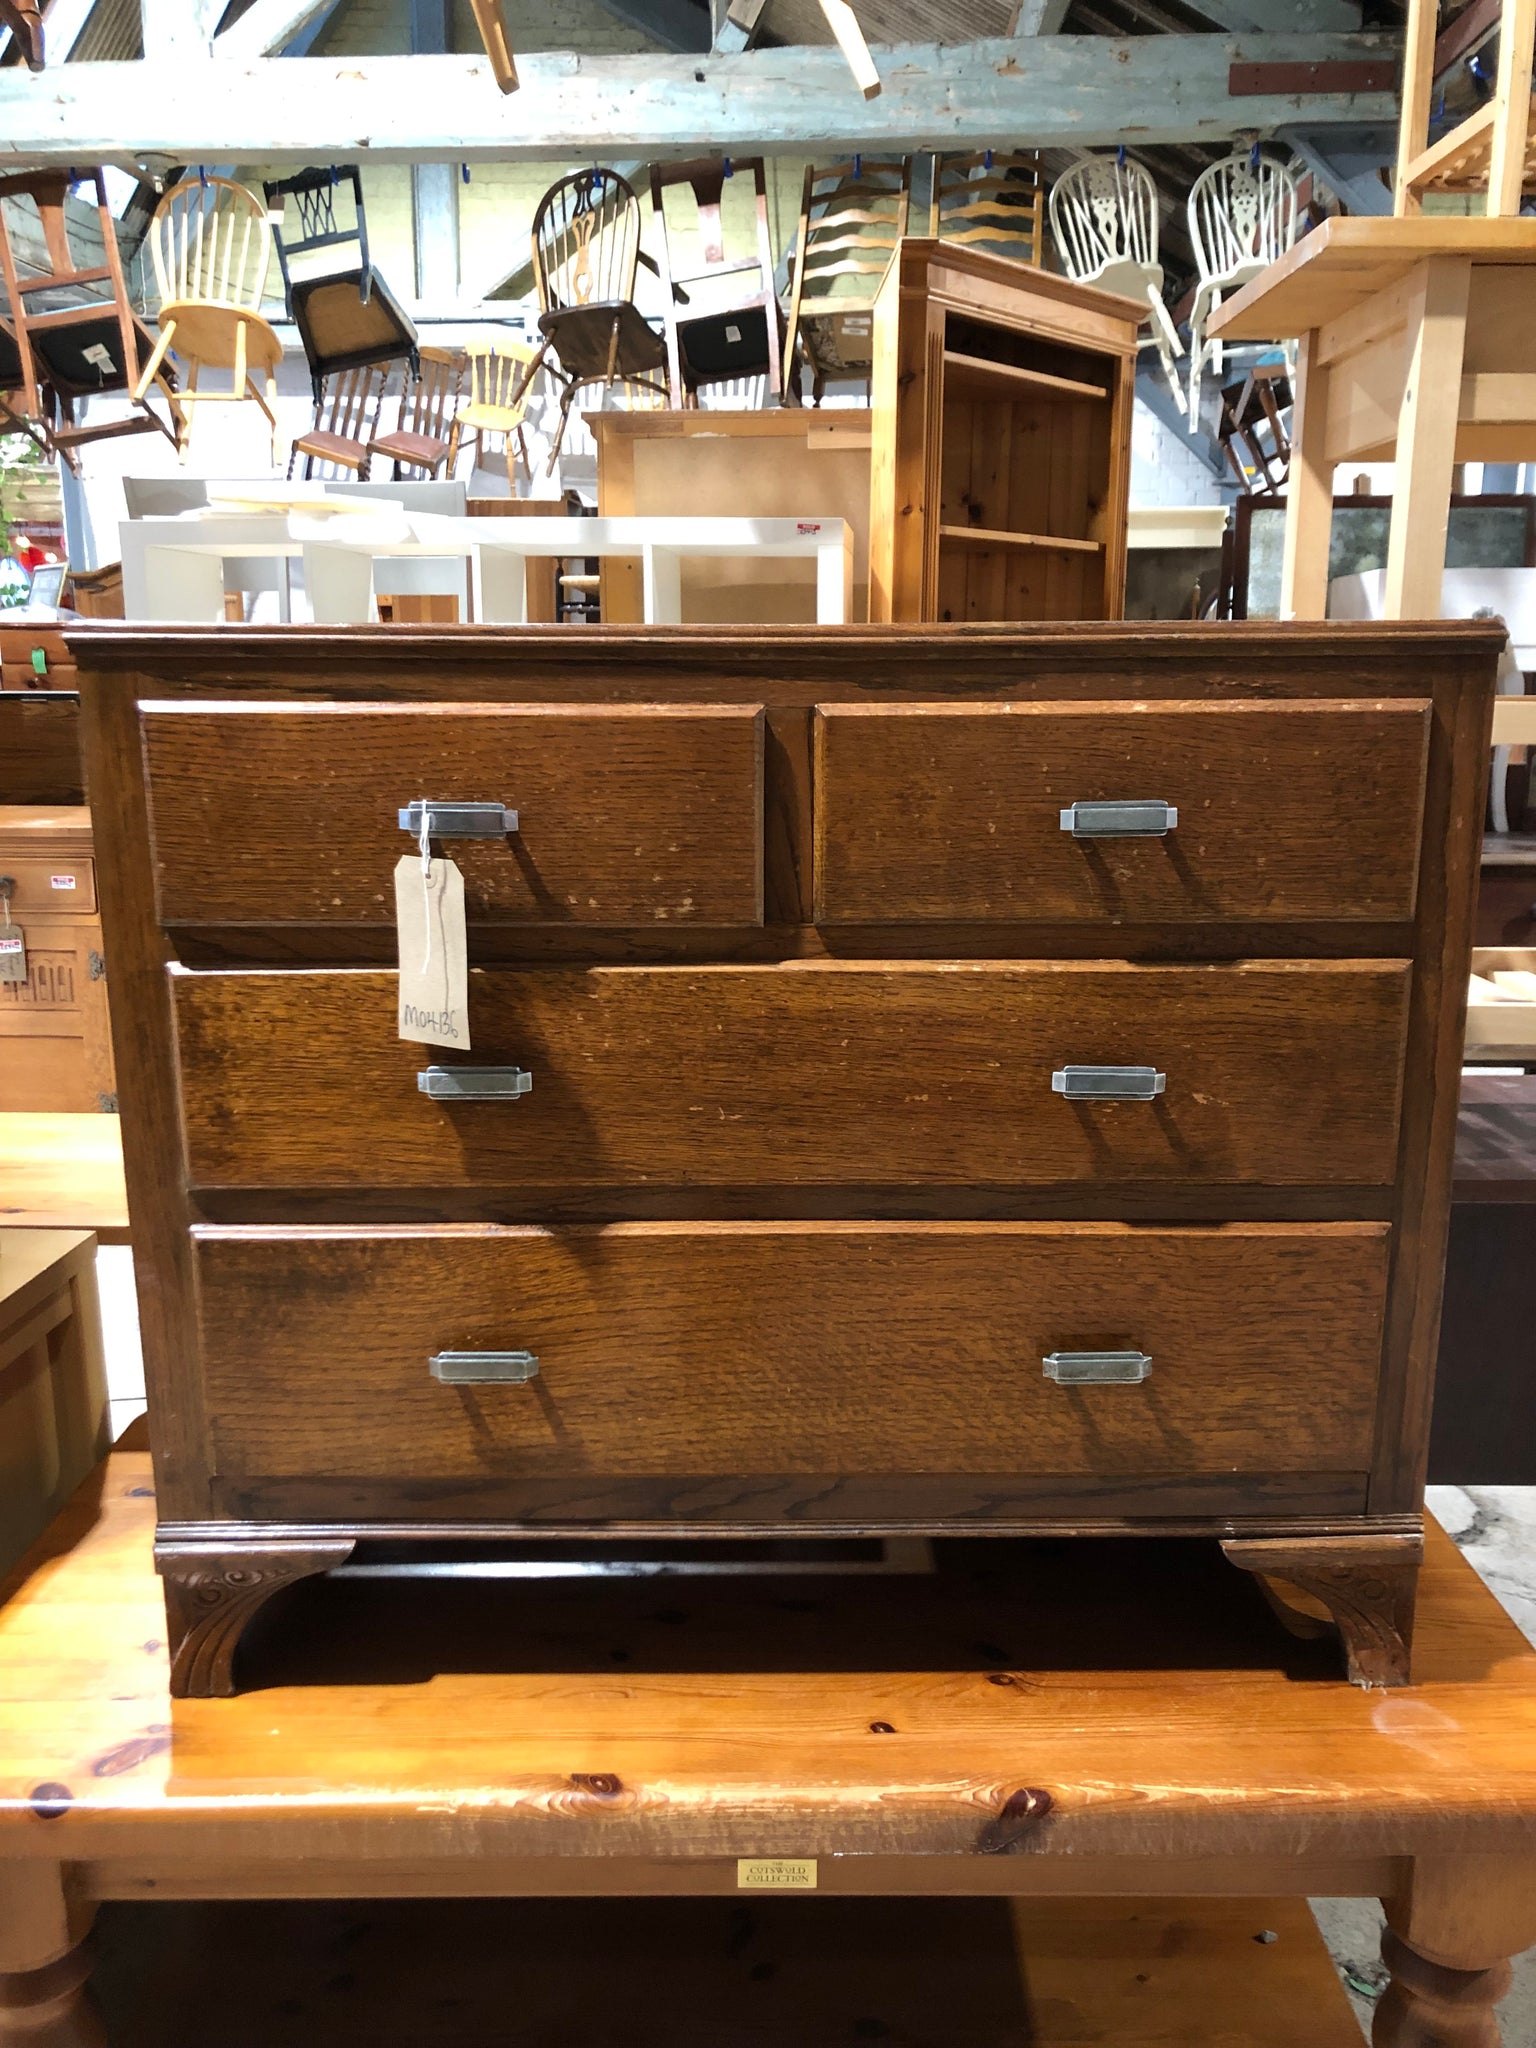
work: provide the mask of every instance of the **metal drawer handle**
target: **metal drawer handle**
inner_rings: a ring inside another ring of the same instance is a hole
[[[500,838],[519,829],[518,812],[498,803],[478,802],[439,802],[428,800],[414,802],[398,811],[399,826],[417,839],[421,837],[424,807],[430,836],[434,838]]]
[[[1178,812],[1176,807],[1160,800],[1078,802],[1060,811],[1060,829],[1081,837],[1161,836],[1178,827]]]
[[[429,1369],[434,1379],[446,1384],[523,1384],[535,1378],[539,1371],[539,1357],[527,1351],[466,1351],[442,1351],[429,1359]]]
[[[1069,1065],[1051,1074],[1052,1091],[1071,1099],[1108,1100],[1150,1100],[1164,1093],[1167,1075],[1149,1066],[1109,1066]]]
[[[417,1073],[418,1090],[434,1099],[451,1100],[477,1100],[515,1098],[528,1094],[533,1086],[532,1073],[517,1067],[433,1066]]]
[[[1115,1351],[1053,1352],[1042,1359],[1044,1376],[1060,1384],[1118,1384],[1139,1383],[1147,1378],[1153,1366],[1150,1356],[1137,1350]]]

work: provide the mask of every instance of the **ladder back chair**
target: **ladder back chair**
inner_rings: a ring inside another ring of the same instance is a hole
[[[461,430],[459,413],[466,368],[465,356],[460,351],[423,347],[418,351],[419,367],[415,377],[407,376],[401,390],[397,424],[392,431],[373,440],[370,454],[391,461],[393,478],[400,479],[403,470],[417,470],[434,479],[442,469],[451,477],[457,459]]]
[[[801,361],[811,369],[813,405],[820,406],[828,376],[871,378],[873,358],[872,300],[899,241],[908,232],[912,158],[858,158],[825,167],[807,166],[792,268],[785,397],[798,403]]]
[[[768,216],[764,158],[743,159],[710,158],[651,166],[651,198],[663,290],[670,385],[686,406],[696,406],[700,387],[763,375],[773,400],[782,396],[784,319],[775,289],[773,248]],[[751,176],[755,215],[756,255],[727,260],[721,207],[728,179]],[[675,266],[664,201],[667,191],[687,185],[696,205],[699,267],[681,273]],[[701,301],[699,310],[681,318],[677,306]],[[743,294],[741,282],[751,274],[752,287]]]
[[[526,413],[533,376],[541,359],[542,350],[504,339],[468,351],[470,397],[458,407],[456,422],[459,446],[472,433],[475,441],[474,467],[482,467],[485,436],[503,436],[509,482],[515,493],[514,443],[526,477],[532,478],[525,433]]]
[[[1143,164],[1117,155],[1086,155],[1068,169],[1051,189],[1049,208],[1051,229],[1064,272],[1076,280],[1147,304],[1152,339],[1170,389],[1181,411],[1186,409],[1185,389],[1173,366],[1183,347],[1163,296],[1164,272],[1159,259],[1159,199],[1154,179]]]
[[[928,230],[929,238],[957,242],[1041,268],[1043,258],[1045,193],[1039,152],[1028,151],[1006,152],[990,149],[969,154],[939,154],[933,158],[933,181]]]
[[[1298,225],[1298,179],[1291,166],[1250,152],[1236,152],[1208,167],[1193,184],[1188,202],[1189,231],[1200,277],[1190,315],[1189,413],[1193,419],[1198,407],[1201,375],[1207,361],[1219,375],[1223,362],[1223,343],[1207,337],[1207,324],[1226,293],[1239,289],[1286,253],[1296,241]]]
[[[311,480],[317,461],[331,472],[344,472],[367,482],[388,373],[385,365],[370,364],[335,373],[323,381],[320,397],[316,401],[312,427],[293,441],[287,474],[290,481],[301,456],[304,461],[303,477]]]
[[[266,209],[259,195],[231,180],[212,176],[187,178],[165,193],[154,211],[146,237],[160,295],[158,344],[134,394],[139,397],[172,349],[186,363],[183,409],[202,403],[255,402],[268,419],[276,458],[276,371],[282,355],[281,343],[262,310],[273,244]],[[200,392],[199,379],[204,367],[232,372],[229,391]]]
[[[1536,189],[1536,100],[1532,96],[1533,54],[1536,50],[1536,0],[1500,0],[1497,78],[1492,98],[1432,144],[1428,138],[1435,83],[1435,49],[1439,10],[1434,0],[1409,0],[1394,205],[1396,215],[1419,214],[1425,192],[1484,193],[1487,217],[1518,217],[1524,195]]]
[[[74,178],[68,171],[35,171],[0,180],[0,278],[4,282],[15,361],[10,374],[16,396],[6,410],[26,423],[23,430],[79,473],[78,449],[89,442],[157,430],[180,447],[186,429],[174,372],[154,362],[156,341],[131,305],[113,218],[100,169],[79,180],[93,189],[100,246],[78,261],[74,240],[86,227],[77,214],[72,232],[68,202]],[[126,417],[92,424],[76,411],[90,397],[110,393],[126,394],[133,409]],[[24,237],[33,250],[40,239],[46,269],[24,271],[16,243]],[[151,391],[164,403],[164,415],[148,402]]]
[[[546,192],[535,214],[532,229],[534,274],[540,307],[539,329],[554,360],[561,385],[560,418],[546,473],[554,473],[576,391],[589,385],[640,387],[670,401],[667,343],[642,316],[633,299],[639,252],[640,205],[632,186],[614,170],[598,168],[569,174]]]
[[[301,338],[317,401],[321,382],[332,373],[374,362],[408,361],[415,375],[418,346],[417,329],[371,260],[361,174],[356,166],[309,168],[288,178],[263,183],[268,208],[276,215],[273,231],[288,312]],[[356,254],[338,270],[334,256],[317,270],[305,265],[302,275],[294,275],[294,260],[311,258],[316,252],[351,248]],[[293,234],[287,223],[288,200],[293,200],[300,232]],[[350,193],[351,219],[337,213],[338,200]]]

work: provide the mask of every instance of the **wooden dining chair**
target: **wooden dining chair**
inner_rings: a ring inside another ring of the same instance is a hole
[[[533,377],[544,351],[504,338],[468,350],[470,397],[457,408],[458,446],[472,433],[475,442],[474,467],[483,466],[485,436],[502,436],[509,481],[515,493],[516,485],[513,456],[514,444],[526,476],[532,477],[525,433],[527,407]]]
[[[301,456],[304,461],[303,478],[312,479],[316,462],[368,481],[388,372],[387,365],[370,364],[335,373],[323,381],[311,428],[293,441],[287,473],[290,481]]]
[[[451,476],[456,462],[462,430],[459,415],[467,362],[462,351],[421,347],[418,353],[419,369],[414,377],[407,375],[401,388],[397,423],[390,432],[373,439],[370,455],[390,461],[393,478],[400,479],[403,470],[420,471],[435,479],[441,469]]]
[[[788,402],[799,403],[802,364],[811,371],[813,405],[820,406],[828,377],[870,378],[873,360],[872,300],[899,241],[908,232],[912,158],[857,157],[828,167],[807,166],[792,264],[784,392]]]
[[[1045,189],[1039,152],[986,149],[979,152],[934,155],[928,234],[932,238],[959,243],[1041,268],[1043,262]]]
[[[632,186],[615,170],[596,168],[566,175],[545,193],[535,213],[532,230],[534,274],[540,307],[539,327],[547,345],[539,360],[552,358],[561,385],[560,418],[546,473],[554,471],[577,390],[596,384],[605,388],[618,384],[645,389],[670,402],[667,343],[642,316],[633,298],[639,253],[640,206]]]
[[[16,358],[11,412],[27,423],[25,430],[78,473],[78,450],[86,443],[156,430],[180,447],[186,431],[174,370],[154,361],[155,341],[131,304],[112,214],[100,169],[76,180],[70,171],[33,171],[0,180],[0,264]],[[76,256],[67,202],[74,183],[88,184],[94,192],[101,246]],[[132,408],[128,415],[92,421],[77,410],[87,399],[104,394],[125,394]],[[40,237],[48,268],[23,275],[15,240],[24,233],[30,242]],[[165,410],[149,403],[152,392]]]
[[[762,375],[775,399],[782,394],[784,318],[774,286],[774,258],[768,214],[764,158],[710,158],[651,166],[651,197],[665,313],[669,383],[685,406],[696,406],[700,387]],[[755,210],[756,254],[742,259],[727,259],[721,205],[727,180],[751,176]],[[698,267],[680,272],[675,265],[664,201],[667,192],[684,185],[691,189],[697,213]],[[678,306],[696,304],[699,308],[682,317]]]
[[[417,329],[372,260],[361,175],[356,165],[312,167],[280,179],[265,181],[263,186],[283,283],[286,310],[297,330],[307,360],[317,401],[322,380],[336,372],[370,363],[408,362],[415,375],[418,350]],[[298,232],[287,212],[292,200]],[[318,257],[321,267],[312,269],[310,259]]]
[[[1136,159],[1119,154],[1085,154],[1058,177],[1049,194],[1050,225],[1061,266],[1069,278],[1146,304],[1149,329],[1172,397],[1181,412],[1187,411],[1187,393],[1174,364],[1184,349],[1164,298],[1164,270],[1159,258],[1159,194],[1151,172]]]
[[[276,373],[283,345],[262,310],[272,250],[271,233],[263,200],[247,187],[219,176],[188,177],[165,193],[154,211],[146,238],[161,299],[158,315],[160,339],[135,392],[140,395],[172,349],[185,362],[184,410],[203,403],[255,402],[267,418],[277,456]],[[230,370],[233,379],[229,391],[203,391],[198,388],[203,369]]]

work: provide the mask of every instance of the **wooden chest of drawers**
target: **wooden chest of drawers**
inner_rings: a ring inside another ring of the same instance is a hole
[[[1260,626],[934,630],[120,630],[81,641],[88,729],[171,1630],[182,1691],[229,1690],[239,1629],[270,1592],[378,1540],[612,1534],[1209,1533],[1237,1563],[1331,1610],[1358,1679],[1400,1683],[1407,1663],[1497,628]],[[473,1052],[436,1052],[396,1037],[392,869],[411,845],[397,813],[419,800],[504,803],[519,819],[505,837],[443,841],[465,875]],[[417,1082],[429,1066],[521,1068],[532,1086],[515,1099],[442,1100]]]
[[[99,1112],[117,1108],[90,811],[79,806],[4,805],[0,807],[0,878],[11,884],[0,896],[9,898],[11,918],[23,935],[27,973],[21,981],[0,982],[0,1111]]]

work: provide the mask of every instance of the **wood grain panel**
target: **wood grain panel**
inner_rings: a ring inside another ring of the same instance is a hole
[[[220,1475],[453,1476],[1022,1472],[1154,1485],[1158,1477],[1360,1468],[1370,1447],[1380,1353],[1388,1232],[1382,1225],[1254,1226],[1172,1231],[1115,1225],[898,1225],[830,1223],[306,1232],[197,1232],[197,1258],[208,1397]],[[537,1379],[520,1386],[442,1386],[428,1375],[428,1358],[439,1349],[531,1349],[540,1361]],[[1047,1351],[1138,1346],[1154,1359],[1141,1385],[1061,1387],[1042,1374]]]
[[[1007,703],[973,706],[827,705],[816,717],[817,919],[828,923],[1009,918],[1119,924],[1158,920],[1408,919],[1414,909],[1429,727],[1428,701],[1375,703]],[[1164,838],[1078,839],[1060,827],[1059,811],[1078,801],[1148,798],[1176,804],[1179,824]]]
[[[393,923],[393,867],[412,842],[398,827],[397,810],[418,798],[500,802],[519,813],[519,830],[505,839],[444,842],[464,873],[469,919],[534,924],[753,924],[762,920],[762,716],[757,707],[514,705],[415,706],[383,703],[305,708],[270,702],[145,706],[142,715],[159,909],[164,921]]]
[[[65,691],[0,693],[0,804],[78,805],[84,802],[84,780],[81,759],[78,695]]]
[[[380,971],[196,973],[173,969],[187,1167],[194,1187],[466,1188],[638,1184],[1116,1185],[1130,1183],[1382,1184],[1394,1174],[1409,969],[1398,962],[1274,962],[1195,967],[1046,962],[1027,966],[954,964],[480,971],[470,975],[471,1064],[519,1064],[534,1076],[523,1099],[448,1105],[419,1093],[415,1077],[434,1053],[396,1039],[396,976]],[[1148,1063],[1167,1073],[1166,1093],[1152,1102],[1083,1104],[1052,1093],[1052,1069],[1066,1063]]]

